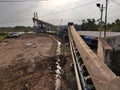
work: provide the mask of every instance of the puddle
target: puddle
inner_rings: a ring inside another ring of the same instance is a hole
[[[31,43],[26,43],[25,45],[29,46],[34,44],[30,42]]]
[[[58,44],[57,48],[56,53],[58,57],[57,61],[56,62],[57,67],[56,65],[57,69],[55,70],[56,74],[55,76],[56,80],[55,85],[55,90],[60,90],[61,82],[61,68],[59,63],[60,61],[59,55],[61,54],[61,43],[60,42],[56,40]]]

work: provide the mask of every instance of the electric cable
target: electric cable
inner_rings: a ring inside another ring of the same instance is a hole
[[[93,1],[88,3],[78,6],[71,8],[60,11],[53,13],[48,14],[40,16],[40,17],[44,17],[57,14],[60,13],[66,12],[72,10],[82,7],[95,3],[95,2],[99,0],[95,0]],[[25,18],[25,19],[13,20],[2,22],[0,22],[1,23],[16,22],[22,22],[22,20],[24,21],[32,18]]]
[[[20,2],[33,2],[38,1],[36,2],[43,1],[49,1],[47,0],[33,0],[35,1],[31,0],[18,0],[20,1],[16,0],[10,0],[4,1],[6,0],[0,0],[0,2],[7,3]]]
[[[112,0],[113,2],[120,6],[120,3],[116,2],[118,1]]]
[[[71,8],[60,11],[53,13],[48,14],[40,16],[40,17],[44,17],[56,14],[65,12],[75,9],[89,5],[97,1],[98,0],[95,0],[93,1],[80,6],[78,6]]]

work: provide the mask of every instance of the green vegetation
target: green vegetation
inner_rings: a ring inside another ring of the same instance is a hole
[[[0,32],[24,32],[22,31],[27,32],[35,30],[32,28],[34,27],[30,27],[28,26],[29,27],[23,26],[16,26],[14,27],[0,27]]]
[[[21,29],[26,30],[32,29],[34,28],[27,26],[29,27],[23,26],[16,26],[12,29],[17,30],[23,30]]]
[[[0,40],[4,39],[8,33],[9,32],[4,32],[0,33]]]
[[[82,30],[96,31],[98,31],[100,28],[100,22],[95,21],[95,19],[89,19],[85,20],[86,19],[82,20],[81,29]],[[116,21],[112,23],[108,23],[107,26],[107,31],[120,32],[120,19],[116,19],[118,20],[114,20]],[[101,29],[104,30],[104,23],[103,21]]]
[[[92,31],[99,31],[99,30],[103,31],[104,29],[104,22],[102,22],[102,27],[100,27],[100,20],[90,19],[85,19],[87,20],[83,19],[82,22],[81,26],[81,30],[84,30],[89,31],[87,30]],[[14,27],[0,27],[0,31],[1,33],[6,32],[18,32],[16,31],[21,32],[19,31],[23,32],[24,31],[25,32],[34,31],[34,28],[29,26],[16,26]],[[120,19],[116,19],[114,22],[110,23],[107,24],[107,31],[120,32]],[[74,25],[79,29],[80,28],[78,24]],[[66,26],[61,26],[64,27],[68,27]],[[55,32],[56,35],[58,32]]]
[[[8,32],[2,32],[1,34],[0,32],[0,36],[3,36],[8,34]]]
[[[6,36],[4,35],[5,36],[1,35],[0,36],[0,40],[4,39]]]
[[[118,20],[114,20],[116,21],[110,24],[109,22],[107,26],[109,31],[111,31],[120,32],[120,19],[116,19]]]
[[[81,26],[81,30],[86,30],[93,31],[97,31],[99,26],[98,24],[97,26],[95,19],[89,19],[81,21],[83,22]]]

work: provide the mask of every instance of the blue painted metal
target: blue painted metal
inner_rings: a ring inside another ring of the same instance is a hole
[[[60,30],[58,36],[61,38],[65,37],[63,36],[66,35],[68,30],[67,27],[62,27],[61,25]]]

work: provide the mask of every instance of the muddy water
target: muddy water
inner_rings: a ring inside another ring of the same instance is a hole
[[[55,90],[60,90],[61,82],[61,68],[59,63],[60,61],[59,55],[61,54],[61,43],[60,42],[56,40],[58,44],[56,53],[58,57],[56,62],[57,68],[55,71],[56,73],[55,77],[56,79],[55,86]]]

